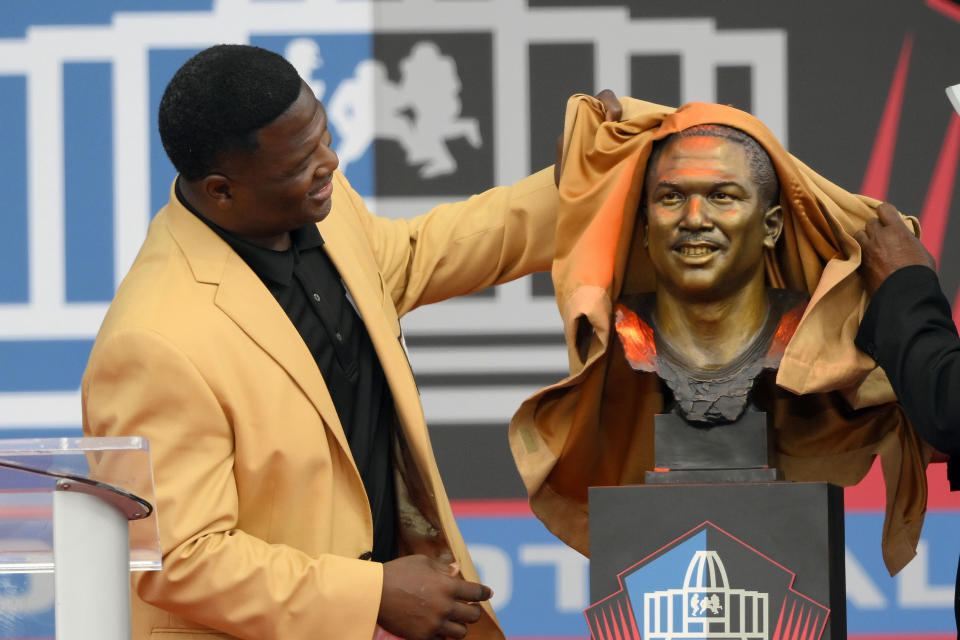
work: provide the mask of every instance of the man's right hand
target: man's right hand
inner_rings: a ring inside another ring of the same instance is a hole
[[[467,581],[458,576],[457,568],[423,555],[403,556],[383,564],[383,585],[378,620],[378,624],[388,631],[407,640],[433,640],[437,638],[464,638],[467,632],[466,624],[476,623],[483,614],[479,602],[488,600],[492,595],[492,590],[484,585]]]
[[[919,240],[908,229],[894,206],[888,203],[882,203],[876,209],[878,217],[869,221],[863,230],[856,232],[854,236],[862,250],[862,262],[859,269],[867,290],[872,296],[887,277],[900,268],[912,265],[924,265],[935,271],[937,267],[935,260]]]

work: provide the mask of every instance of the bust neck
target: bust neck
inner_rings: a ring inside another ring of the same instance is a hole
[[[661,338],[667,341],[674,352],[682,355],[688,366],[700,369],[717,369],[729,364],[750,345],[753,338],[762,327],[768,311],[767,292],[762,278],[752,280],[744,287],[721,299],[698,299],[680,298],[669,290],[658,288],[656,295],[656,324]]]

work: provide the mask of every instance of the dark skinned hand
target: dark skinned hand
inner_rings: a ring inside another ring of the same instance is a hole
[[[604,121],[609,122],[618,122],[622,117],[622,107],[615,93],[608,89],[603,89],[594,97],[602,103],[604,111]],[[562,162],[563,146],[563,136],[562,134],[557,138],[556,145],[556,161],[554,165],[554,173],[555,185],[559,186]]]
[[[917,237],[907,228],[896,208],[888,203],[883,203],[876,208],[878,218],[870,220],[862,230],[853,235],[862,248],[862,262],[859,269],[868,292],[872,295],[887,277],[900,268],[912,265],[924,265],[936,270],[936,262]]]
[[[468,624],[476,623],[483,614],[479,602],[488,600],[492,595],[492,590],[484,585],[467,581],[457,575],[458,571],[456,567],[422,555],[403,556],[383,564],[383,585],[378,620],[378,624],[389,632],[407,640],[432,640],[448,638],[460,639],[466,636]]]

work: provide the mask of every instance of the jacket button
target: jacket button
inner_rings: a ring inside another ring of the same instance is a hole
[[[373,556],[373,555],[372,551],[367,551],[363,553],[359,556],[360,561],[361,560],[371,560]]]

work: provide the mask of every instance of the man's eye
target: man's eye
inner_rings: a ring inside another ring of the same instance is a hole
[[[293,170],[290,174],[295,176],[301,174],[310,168],[311,165],[309,157],[299,163]]]
[[[729,203],[733,201],[734,197],[729,194],[721,192],[717,192],[711,195],[712,200],[721,203]]]

